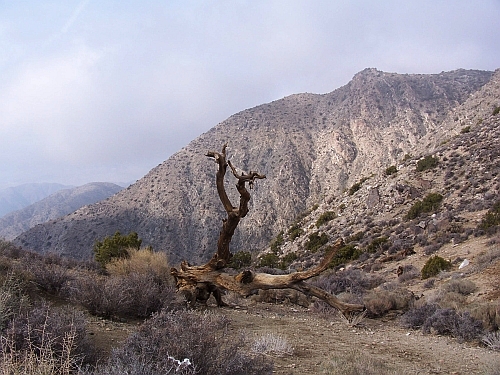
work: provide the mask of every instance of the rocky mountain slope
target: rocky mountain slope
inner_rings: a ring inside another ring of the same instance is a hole
[[[43,199],[24,208],[10,213],[0,219],[0,237],[10,241],[20,234],[39,224],[53,220],[68,214],[86,205],[92,204],[107,198],[123,189],[123,188],[115,184],[109,183],[90,183],[79,187],[60,190]]]
[[[342,196],[344,191],[360,180],[379,173],[389,166],[400,164],[405,155],[419,156],[432,151],[433,147],[460,133],[462,129],[493,110],[498,103],[499,73],[460,70],[431,75],[404,75],[382,72],[375,69],[364,69],[346,85],[328,94],[302,94],[294,95],[235,114],[195,140],[151,171],[141,180],[109,199],[80,209],[65,217],[29,230],[16,238],[15,243],[40,252],[51,251],[79,258],[90,257],[93,242],[118,230],[124,233],[136,230],[145,244],[168,253],[173,264],[184,258],[194,262],[206,259],[214,252],[223,214],[215,189],[215,164],[203,155],[209,150],[220,150],[223,143],[229,142],[229,157],[236,167],[246,171],[251,169],[267,175],[267,179],[257,182],[253,191],[249,215],[242,221],[233,240],[232,249],[254,251],[262,249],[280,231],[288,227],[300,213],[313,206]],[[378,202],[370,210],[378,210],[383,194],[393,195],[392,191],[379,191]],[[227,185],[233,199],[232,182],[229,175]]]
[[[60,190],[70,188],[70,186],[54,183],[32,183],[7,188],[0,190],[0,217],[1,217],[8,213],[21,209],[46,197]]]

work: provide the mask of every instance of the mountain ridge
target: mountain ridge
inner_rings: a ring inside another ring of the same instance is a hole
[[[339,194],[359,179],[397,162],[407,153],[419,154],[450,132],[457,132],[453,112],[492,79],[493,72],[459,70],[431,75],[404,75],[365,69],[355,75],[348,84],[326,94],[297,94],[236,113],[198,137],[135,183],[113,197],[78,210],[49,224],[39,225],[16,238],[15,243],[39,252],[53,252],[79,258],[89,258],[93,242],[118,230],[124,233],[135,230],[147,245],[167,253],[173,263],[185,259],[194,262],[206,259],[214,253],[221,220],[224,216],[215,188],[215,165],[203,155],[210,150],[218,151],[224,143],[229,142],[229,157],[236,167],[246,171],[251,169],[267,175],[267,179],[257,183],[250,202],[250,213],[241,223],[233,238],[232,249],[256,251],[266,246],[278,232],[292,222],[298,214],[319,201],[326,195]],[[228,190],[233,203],[236,198],[230,183]]]
[[[39,224],[41,224],[68,214],[86,205],[95,203],[109,197],[123,189],[121,186],[111,183],[93,182],[77,187],[68,188],[60,190],[28,206],[16,211],[7,214],[0,219],[0,237],[10,241],[20,234]]]
[[[8,213],[21,209],[42,199],[60,190],[73,187],[73,186],[56,183],[29,183],[5,188],[0,191],[0,217],[1,217]]]

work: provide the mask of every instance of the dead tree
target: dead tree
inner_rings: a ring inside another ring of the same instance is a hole
[[[193,266],[184,261],[180,264],[180,269],[172,268],[170,273],[174,276],[178,291],[182,293],[192,307],[197,301],[205,303],[213,293],[219,307],[225,305],[221,296],[221,290],[229,290],[246,297],[259,290],[280,289],[292,288],[309,296],[317,297],[345,314],[363,310],[365,306],[345,303],[329,293],[304,281],[316,276],[328,268],[330,262],[344,243],[341,239],[337,240],[331,250],[317,266],[308,270],[284,275],[273,275],[246,270],[236,275],[231,275],[223,271],[226,266],[230,261],[232,256],[229,247],[234,232],[240,220],[248,214],[248,203],[250,199],[250,194],[246,188],[247,182],[251,189],[256,179],[263,179],[267,176],[251,171],[247,174],[238,174],[236,169],[226,157],[226,143],[220,152],[209,152],[205,155],[214,159],[218,165],[218,170],[216,174],[216,184],[219,197],[227,214],[227,218],[223,222],[217,245],[217,251],[205,265]],[[236,187],[240,195],[239,206],[234,207],[226,193],[224,185],[224,178],[228,165],[237,181]]]

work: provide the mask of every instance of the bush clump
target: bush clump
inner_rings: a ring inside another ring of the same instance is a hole
[[[294,261],[298,258],[297,254],[294,252],[290,252],[283,257],[282,257],[281,261],[279,264],[279,268],[280,268],[284,270]]]
[[[366,248],[366,252],[370,253],[374,253],[381,249],[384,250],[389,247],[388,246],[388,237],[384,236],[383,236],[373,239],[372,241]]]
[[[240,269],[244,267],[249,267],[251,264],[252,259],[251,254],[250,252],[244,251],[239,251],[235,253],[231,259],[230,264],[229,262],[228,267],[235,269]]]
[[[278,256],[274,253],[270,252],[272,253],[267,253],[259,257],[259,260],[258,267],[264,267],[277,268],[279,264],[280,260]]]
[[[438,208],[441,203],[443,199],[442,195],[438,193],[430,193],[421,201],[419,200],[415,203],[411,207],[406,216],[406,218],[410,220],[418,217],[422,214],[434,211]]]
[[[348,192],[349,195],[353,195],[358,191],[360,190],[362,185],[368,178],[363,178],[358,182],[356,183],[351,186]]]
[[[392,290],[380,289],[371,291],[363,297],[363,303],[371,316],[379,317],[382,316],[391,310],[403,310],[408,308],[413,299],[413,295],[409,290],[399,287]]]
[[[271,243],[270,245],[271,251],[275,254],[277,254],[281,248],[281,247],[284,243],[283,231],[281,231],[277,236]]]
[[[290,241],[294,241],[297,238],[301,236],[304,232],[304,230],[297,224],[293,224],[289,229],[287,233]]]
[[[132,248],[139,249],[143,240],[138,238],[138,234],[135,232],[131,232],[126,236],[122,235],[118,230],[113,236],[105,237],[103,241],[96,241],[93,248],[95,260],[103,266],[103,267],[114,258],[125,258],[129,256],[127,249]]]
[[[441,257],[436,255],[428,259],[421,271],[422,279],[426,279],[437,275],[444,270],[449,270],[452,266],[450,262]]]
[[[422,327],[423,333],[434,333],[440,335],[449,335],[458,339],[461,341],[471,341],[479,338],[483,331],[483,327],[481,322],[471,317],[469,312],[465,312],[459,313],[455,310],[451,308],[445,309],[438,309],[429,317],[426,320]]]
[[[462,295],[462,296],[466,296],[476,291],[477,290],[477,286],[472,281],[468,280],[454,279],[456,280],[451,280],[448,282],[443,286],[443,290],[446,292],[456,293]]]
[[[419,160],[417,163],[416,170],[420,172],[423,171],[435,168],[438,164],[439,162],[437,158],[430,155],[428,155],[423,159]]]
[[[140,273],[134,272],[126,275],[115,275],[104,277],[79,278],[71,282],[68,287],[68,292],[70,300],[81,305],[88,310],[91,314],[108,318],[145,318],[164,308],[176,308],[175,301],[175,289],[170,285],[160,280],[154,274]]]
[[[328,236],[324,232],[320,236],[318,232],[316,232],[309,235],[309,239],[307,243],[305,245],[306,249],[312,252],[315,252],[322,246],[329,242]]]
[[[336,218],[337,216],[335,212],[333,211],[326,211],[320,215],[316,222],[316,227],[318,228],[332,220]]]
[[[397,167],[393,165],[394,166],[391,166],[387,168],[386,167],[385,173],[387,176],[392,175],[396,173],[397,173]]]
[[[348,244],[348,245],[341,247],[335,255],[330,263],[329,267],[333,268],[351,261],[358,259],[362,252],[358,247],[352,244]]]
[[[272,363],[262,356],[251,356],[240,350],[240,342],[230,341],[227,336],[229,322],[227,318],[208,313],[201,313],[194,311],[183,311],[171,312],[161,311],[143,324],[139,330],[131,335],[121,348],[114,350],[107,364],[100,368],[98,374],[149,374],[153,375],[168,374],[197,374],[216,375],[271,374],[273,369]],[[171,366],[177,362],[185,364],[179,369],[184,372],[176,372],[176,367]]]
[[[23,310],[14,317],[3,333],[0,347],[4,358],[11,361],[6,365],[12,369],[38,366],[38,370],[44,368],[46,372],[39,372],[54,374],[69,374],[71,370],[75,370],[83,364],[93,363],[96,358],[96,353],[88,340],[83,314],[72,310],[50,307],[46,304],[41,304]]]
[[[407,311],[402,317],[402,322],[405,327],[413,329],[418,329],[422,328],[429,317],[433,315],[438,308],[437,304],[430,304],[426,303],[414,308]]]
[[[500,223],[500,201],[497,201],[488,211],[483,218],[479,224],[479,228],[489,233],[490,234],[494,234],[497,230]]]

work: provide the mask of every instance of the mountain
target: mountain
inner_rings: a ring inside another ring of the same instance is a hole
[[[28,184],[25,184],[13,187],[10,187],[0,190],[0,217],[1,217],[10,212],[21,209],[46,197],[60,190],[72,187],[70,186],[54,183],[32,183]]]
[[[24,208],[6,215],[0,219],[0,238],[11,240],[23,232],[39,224],[47,222],[68,214],[86,205],[92,204],[105,199],[122,190],[123,188],[117,185],[110,183],[90,183],[85,185],[68,189],[60,190],[45,198]]]
[[[354,76],[348,84],[328,94],[297,94],[235,114],[200,136],[138,181],[109,199],[80,209],[60,219],[35,227],[16,238],[14,243],[39,252],[53,252],[79,258],[89,258],[93,242],[118,230],[124,233],[135,230],[143,240],[143,244],[168,253],[173,264],[184,258],[194,263],[209,258],[215,250],[221,221],[225,216],[216,192],[215,181],[216,164],[204,156],[208,150],[218,151],[225,142],[229,143],[228,155],[235,166],[245,171],[251,169],[267,175],[267,179],[258,181],[253,189],[249,215],[241,223],[233,238],[232,249],[256,251],[266,247],[271,239],[294,221],[298,214],[329,197],[337,196],[357,182],[401,161],[407,155],[420,155],[429,152],[443,140],[460,133],[462,127],[477,113],[491,113],[493,105],[498,102],[499,72],[459,70],[437,74],[399,74],[382,72],[375,69],[365,69]],[[229,197],[235,202],[234,181],[227,175]]]

